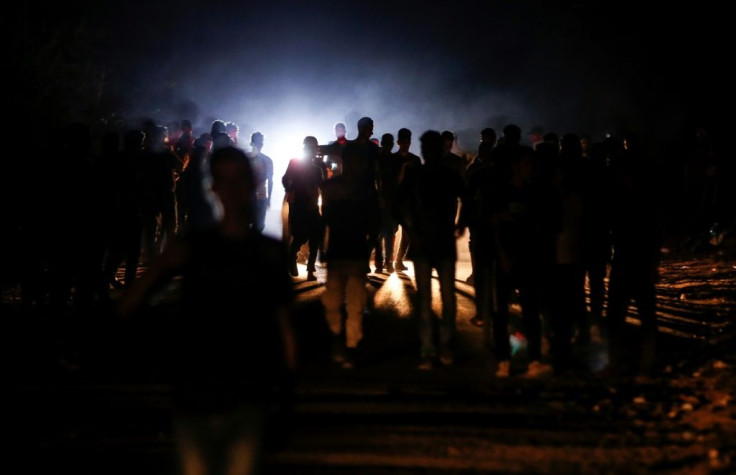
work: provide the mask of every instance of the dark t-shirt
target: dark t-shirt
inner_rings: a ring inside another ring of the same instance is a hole
[[[281,382],[286,370],[281,333],[276,309],[293,301],[293,287],[287,272],[286,248],[281,241],[259,234],[254,234],[244,239],[234,240],[224,238],[214,229],[195,232],[184,239],[191,251],[190,259],[181,274],[182,282],[178,332],[175,346],[174,375],[177,405],[181,411],[194,412],[219,411],[246,401],[266,401]]]

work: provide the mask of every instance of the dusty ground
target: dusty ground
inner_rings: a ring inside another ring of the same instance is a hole
[[[531,381],[516,377],[500,381],[492,377],[493,358],[484,346],[480,331],[467,322],[473,313],[472,288],[463,282],[469,268],[462,258],[458,268],[458,326],[461,343],[456,366],[429,373],[416,371],[415,331],[411,316],[412,275],[371,274],[370,283],[374,305],[367,317],[361,367],[349,372],[328,365],[325,328],[318,297],[322,283],[295,279],[300,302],[294,319],[301,337],[303,364],[297,383],[293,409],[268,447],[266,473],[476,473],[501,472],[570,473],[733,473],[736,469],[736,355],[734,342],[736,307],[736,246],[727,245],[694,254],[665,249],[658,295],[661,343],[659,358],[661,374],[647,381],[604,379],[593,373]],[[170,394],[166,378],[166,337],[171,329],[164,296],[158,303],[159,319],[137,329],[121,328],[105,320],[105,314],[50,313],[42,308],[21,311],[14,291],[6,291],[3,300],[3,315],[10,327],[6,339],[10,365],[11,451],[33,473],[176,473],[175,449],[169,420]],[[602,344],[585,356],[591,365],[604,349]],[[630,330],[636,332],[636,315],[632,312]]]

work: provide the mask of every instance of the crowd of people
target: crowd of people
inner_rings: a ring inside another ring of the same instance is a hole
[[[495,377],[511,377],[510,306],[518,301],[527,345],[526,378],[579,371],[573,347],[588,344],[597,332],[608,343],[608,373],[652,374],[656,352],[656,286],[660,251],[670,225],[660,205],[663,191],[656,163],[648,156],[642,137],[632,134],[593,142],[584,135],[535,134],[525,141],[518,125],[482,129],[476,154],[459,154],[454,131],[422,130],[419,156],[410,152],[413,134],[409,127],[374,138],[374,120],[365,116],[357,122],[357,137],[348,140],[344,122],[335,125],[336,140],[324,146],[311,134],[303,139],[303,155],[291,159],[281,179],[287,211],[285,242],[262,234],[274,189],[274,162],[264,151],[265,135],[255,130],[245,147],[237,123],[215,120],[208,131],[195,136],[190,120],[161,125],[151,120],[125,133],[107,132],[96,148],[89,126],[73,123],[50,138],[58,153],[22,170],[24,209],[12,222],[21,247],[22,304],[89,309],[100,303],[112,306],[110,288],[126,288],[116,308],[120,315],[133,315],[153,292],[174,277],[183,276],[178,393],[183,415],[180,434],[184,445],[195,448],[202,434],[194,414],[239,410],[251,419],[284,380],[278,378],[295,368],[296,342],[288,317],[293,279],[299,276],[298,259],[306,253],[306,281],[315,281],[318,260],[327,267],[321,302],[332,338],[331,361],[347,369],[356,367],[355,354],[363,338],[363,315],[368,303],[367,274],[413,271],[416,294],[414,305],[419,351],[417,366],[421,371],[453,365],[456,348],[456,267],[458,238],[468,235],[476,309],[472,323],[481,329],[496,361]],[[682,198],[688,212],[680,223],[693,249],[718,222],[722,229],[732,229],[734,219],[723,177],[727,166],[700,127],[684,171]],[[633,301],[642,324],[639,345],[624,339],[625,318]],[[438,275],[441,303],[440,316],[432,312],[432,272]],[[230,377],[242,368],[243,361],[248,380]],[[551,341],[550,354],[542,354],[542,339]],[[243,354],[243,336],[254,336]],[[33,199],[34,190],[43,190],[44,200]],[[43,171],[30,179],[38,164]],[[277,299],[259,298],[277,292]],[[196,454],[187,463],[201,463]]]

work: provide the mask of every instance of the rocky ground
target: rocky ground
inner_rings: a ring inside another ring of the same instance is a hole
[[[572,376],[528,380],[518,377],[498,381],[492,375],[495,362],[483,344],[480,331],[468,322],[473,312],[472,287],[464,283],[468,267],[461,262],[458,273],[458,324],[460,344],[455,366],[429,372],[417,371],[415,335],[409,302],[413,289],[410,275],[371,274],[369,281],[374,304],[367,316],[361,366],[350,371],[332,367],[327,360],[326,332],[318,296],[323,283],[294,279],[299,298],[295,321],[301,340],[302,361],[292,411],[278,423],[269,444],[265,464],[266,473],[474,473],[503,472],[578,473],[733,473],[736,469],[736,353],[734,343],[736,307],[736,246],[725,245],[693,253],[665,249],[658,295],[660,330],[659,375],[647,380],[602,378],[593,371]],[[6,335],[10,379],[11,451],[30,473],[177,473],[170,418],[170,390],[165,376],[166,336],[173,322],[166,314],[165,296],[157,304],[163,317],[135,329],[119,327],[96,314],[81,315],[73,311],[53,314],[41,308],[22,310],[12,289],[3,295],[3,315],[10,327]],[[593,368],[604,349],[602,341],[581,357]],[[632,337],[636,331],[636,313],[629,320]],[[523,362],[523,347],[517,357]]]

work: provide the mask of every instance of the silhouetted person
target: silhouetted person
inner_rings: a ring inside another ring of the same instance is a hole
[[[181,133],[174,146],[174,151],[179,158],[182,164],[181,170],[177,182],[176,191],[178,211],[179,227],[186,227],[189,217],[189,213],[186,196],[188,192],[186,188],[190,185],[187,180],[188,176],[187,171],[191,163],[191,160],[194,153],[194,144],[196,139],[193,134],[193,127],[190,120],[181,120]]]
[[[331,357],[333,361],[347,368],[353,367],[355,363],[355,351],[363,336],[363,312],[366,305],[368,296],[366,288],[367,280],[365,269],[370,258],[369,236],[371,223],[370,210],[373,205],[373,196],[365,186],[361,175],[360,156],[345,154],[342,157],[342,173],[327,180],[323,187],[322,212],[326,229],[326,248],[327,274],[324,292],[321,298],[325,308],[326,319],[333,337]],[[346,314],[346,321],[343,316],[343,309]]]
[[[252,148],[248,155],[253,169],[256,181],[256,203],[255,220],[253,226],[259,232],[263,232],[265,225],[266,215],[271,203],[271,199],[273,187],[273,161],[269,156],[262,153],[262,149],[264,144],[264,135],[260,132],[253,132],[251,136],[250,144]]]
[[[269,428],[268,414],[277,402],[286,403],[296,361],[295,337],[291,327],[292,283],[284,269],[287,265],[286,251],[282,242],[255,232],[251,227],[254,193],[253,175],[244,152],[233,147],[225,147],[214,152],[210,162],[212,189],[223,212],[215,227],[194,230],[173,240],[164,252],[122,297],[117,308],[122,316],[131,317],[143,307],[148,296],[176,277],[180,277],[182,286],[178,308],[173,359],[173,384],[174,424],[183,473],[255,473],[259,468],[265,433]]]
[[[412,137],[412,133],[410,129],[406,128],[400,128],[397,134],[397,143],[399,148],[395,155],[401,162],[401,168],[399,173],[398,182],[400,183],[411,168],[417,167],[422,165],[422,161],[420,157],[410,152]],[[394,266],[395,271],[400,272],[408,270],[404,262],[407,255],[410,243],[410,235],[406,228],[404,218],[403,210],[394,203],[394,213],[401,228],[400,240],[396,252]]]
[[[590,341],[590,326],[587,316],[585,297],[585,273],[583,253],[583,227],[584,201],[582,163],[583,159],[580,139],[576,134],[569,133],[562,136],[560,153],[557,170],[552,180],[554,194],[549,200],[555,200],[559,211],[559,224],[555,237],[555,259],[550,281],[547,285],[547,307],[549,311],[551,331],[551,348],[556,372],[561,373],[578,369],[573,359],[572,345],[574,341],[586,344]]]
[[[324,160],[327,166],[327,173],[326,177],[328,178],[334,175],[339,175],[342,171],[342,149],[348,141],[346,133],[346,127],[344,123],[338,121],[334,127],[335,139],[329,142],[327,146],[323,147],[320,147],[320,153],[324,156]]]
[[[143,141],[143,132],[135,129],[126,132],[123,137],[122,151],[113,155],[110,165],[110,173],[105,185],[110,187],[112,203],[112,215],[110,232],[111,238],[104,267],[106,281],[110,282],[115,286],[119,286],[116,277],[116,271],[125,262],[124,285],[128,286],[136,280],[141,251],[142,224],[141,215],[141,165]]]
[[[608,304],[606,314],[608,330],[609,363],[612,374],[617,375],[629,371],[639,375],[648,376],[653,371],[658,330],[656,315],[656,287],[662,240],[662,221],[657,205],[658,187],[650,159],[644,152],[638,136],[630,135],[624,139],[625,150],[612,165],[611,228],[613,255],[611,263]],[[624,334],[629,305],[633,299],[642,326],[633,339]],[[627,368],[628,363],[632,363],[631,367]]]
[[[307,280],[316,281],[316,259],[324,238],[324,226],[321,215],[319,201],[322,186],[325,179],[324,167],[318,164],[318,143],[316,138],[308,135],[303,141],[304,153],[302,157],[291,159],[282,178],[282,182],[285,192],[285,199],[289,205],[288,220],[290,237],[289,250],[289,273],[293,276],[298,276],[297,255],[303,244],[308,243],[309,249],[309,254],[307,262]]]
[[[377,174],[379,147],[371,138],[374,131],[374,120],[368,116],[360,118],[357,124],[358,134],[356,138],[347,142],[342,151],[343,156],[350,156],[352,160],[356,160],[356,176],[360,176],[361,182],[371,197],[372,206],[368,209],[370,216],[371,224],[369,240],[372,249],[377,248],[380,229],[380,211],[378,199],[377,180]],[[370,266],[366,266],[366,272],[370,273]]]
[[[453,364],[456,327],[455,267],[457,256],[456,239],[464,234],[464,228],[456,223],[460,201],[465,193],[465,183],[460,174],[443,160],[443,141],[440,133],[430,129],[421,136],[421,147],[424,164],[409,171],[399,187],[398,202],[406,211],[405,221],[411,237],[409,256],[413,262],[417,292],[417,311],[420,346],[420,369],[429,370],[433,368],[438,357],[443,365]],[[434,269],[438,273],[442,305],[442,314],[439,320],[432,310],[432,273]]]
[[[377,178],[378,195],[380,210],[381,227],[376,248],[374,261],[377,273],[382,272],[385,264],[386,272],[394,273],[394,263],[395,237],[398,230],[398,223],[396,219],[395,208],[396,195],[402,164],[401,158],[393,153],[394,137],[389,132],[382,135],[381,149],[377,164],[378,169]]]
[[[592,145],[588,157],[583,160],[582,169],[583,212],[582,221],[582,249],[583,267],[589,290],[588,318],[592,332],[591,337],[600,338],[605,331],[603,323],[603,311],[605,303],[606,283],[611,255],[610,212],[609,178],[608,174],[607,157],[616,152],[611,149],[617,141],[612,138],[608,138],[604,141]]]
[[[464,157],[453,152],[456,145],[456,134],[452,131],[446,130],[441,133],[444,146],[443,158],[448,166],[456,170],[467,183],[467,168],[468,164]]]
[[[496,260],[492,229],[493,214],[499,186],[503,177],[493,163],[492,154],[496,141],[486,140],[479,144],[479,151],[475,161],[469,170],[467,194],[463,202],[462,214],[461,218],[468,228],[470,234],[469,239],[469,246],[472,270],[467,282],[474,286],[475,294],[476,313],[471,320],[472,324],[479,327],[486,327],[484,334],[490,344],[490,324],[493,311],[493,289],[495,284],[494,271]]]
[[[177,176],[181,173],[180,162],[173,152],[166,146],[165,127],[158,126],[153,129],[153,137],[146,141],[141,161],[142,178],[141,183],[142,202],[141,211],[143,230],[143,244],[146,254],[146,260],[153,258],[161,252],[166,243],[177,233],[178,227],[176,196],[176,188]]]
[[[499,362],[496,377],[509,377],[511,351],[509,339],[509,303],[516,290],[518,294],[527,346],[528,365],[525,377],[537,377],[551,373],[552,367],[542,361],[542,306],[543,286],[552,262],[554,249],[553,233],[549,220],[556,215],[548,209],[550,201],[547,191],[535,178],[533,151],[530,147],[519,145],[520,136],[518,127],[506,126],[503,131],[508,141],[495,149],[494,158],[502,176],[506,176],[499,188],[496,209],[494,213],[493,225],[498,263],[496,277],[497,306],[493,324],[494,348]]]
[[[473,173],[477,170],[486,166],[491,163],[491,152],[497,143],[497,135],[495,129],[488,127],[481,130],[478,152],[470,164],[467,169],[467,175],[469,187],[469,195],[467,199],[466,208],[470,209],[474,209],[478,203],[479,193],[477,185],[473,186],[470,185]],[[469,236],[468,246],[471,259],[471,273],[466,279],[466,283],[474,286],[475,259],[474,254],[475,252],[474,233],[475,222],[477,218],[477,213],[465,213],[470,216],[468,224]],[[482,325],[482,320],[476,315],[471,322],[478,326]]]

